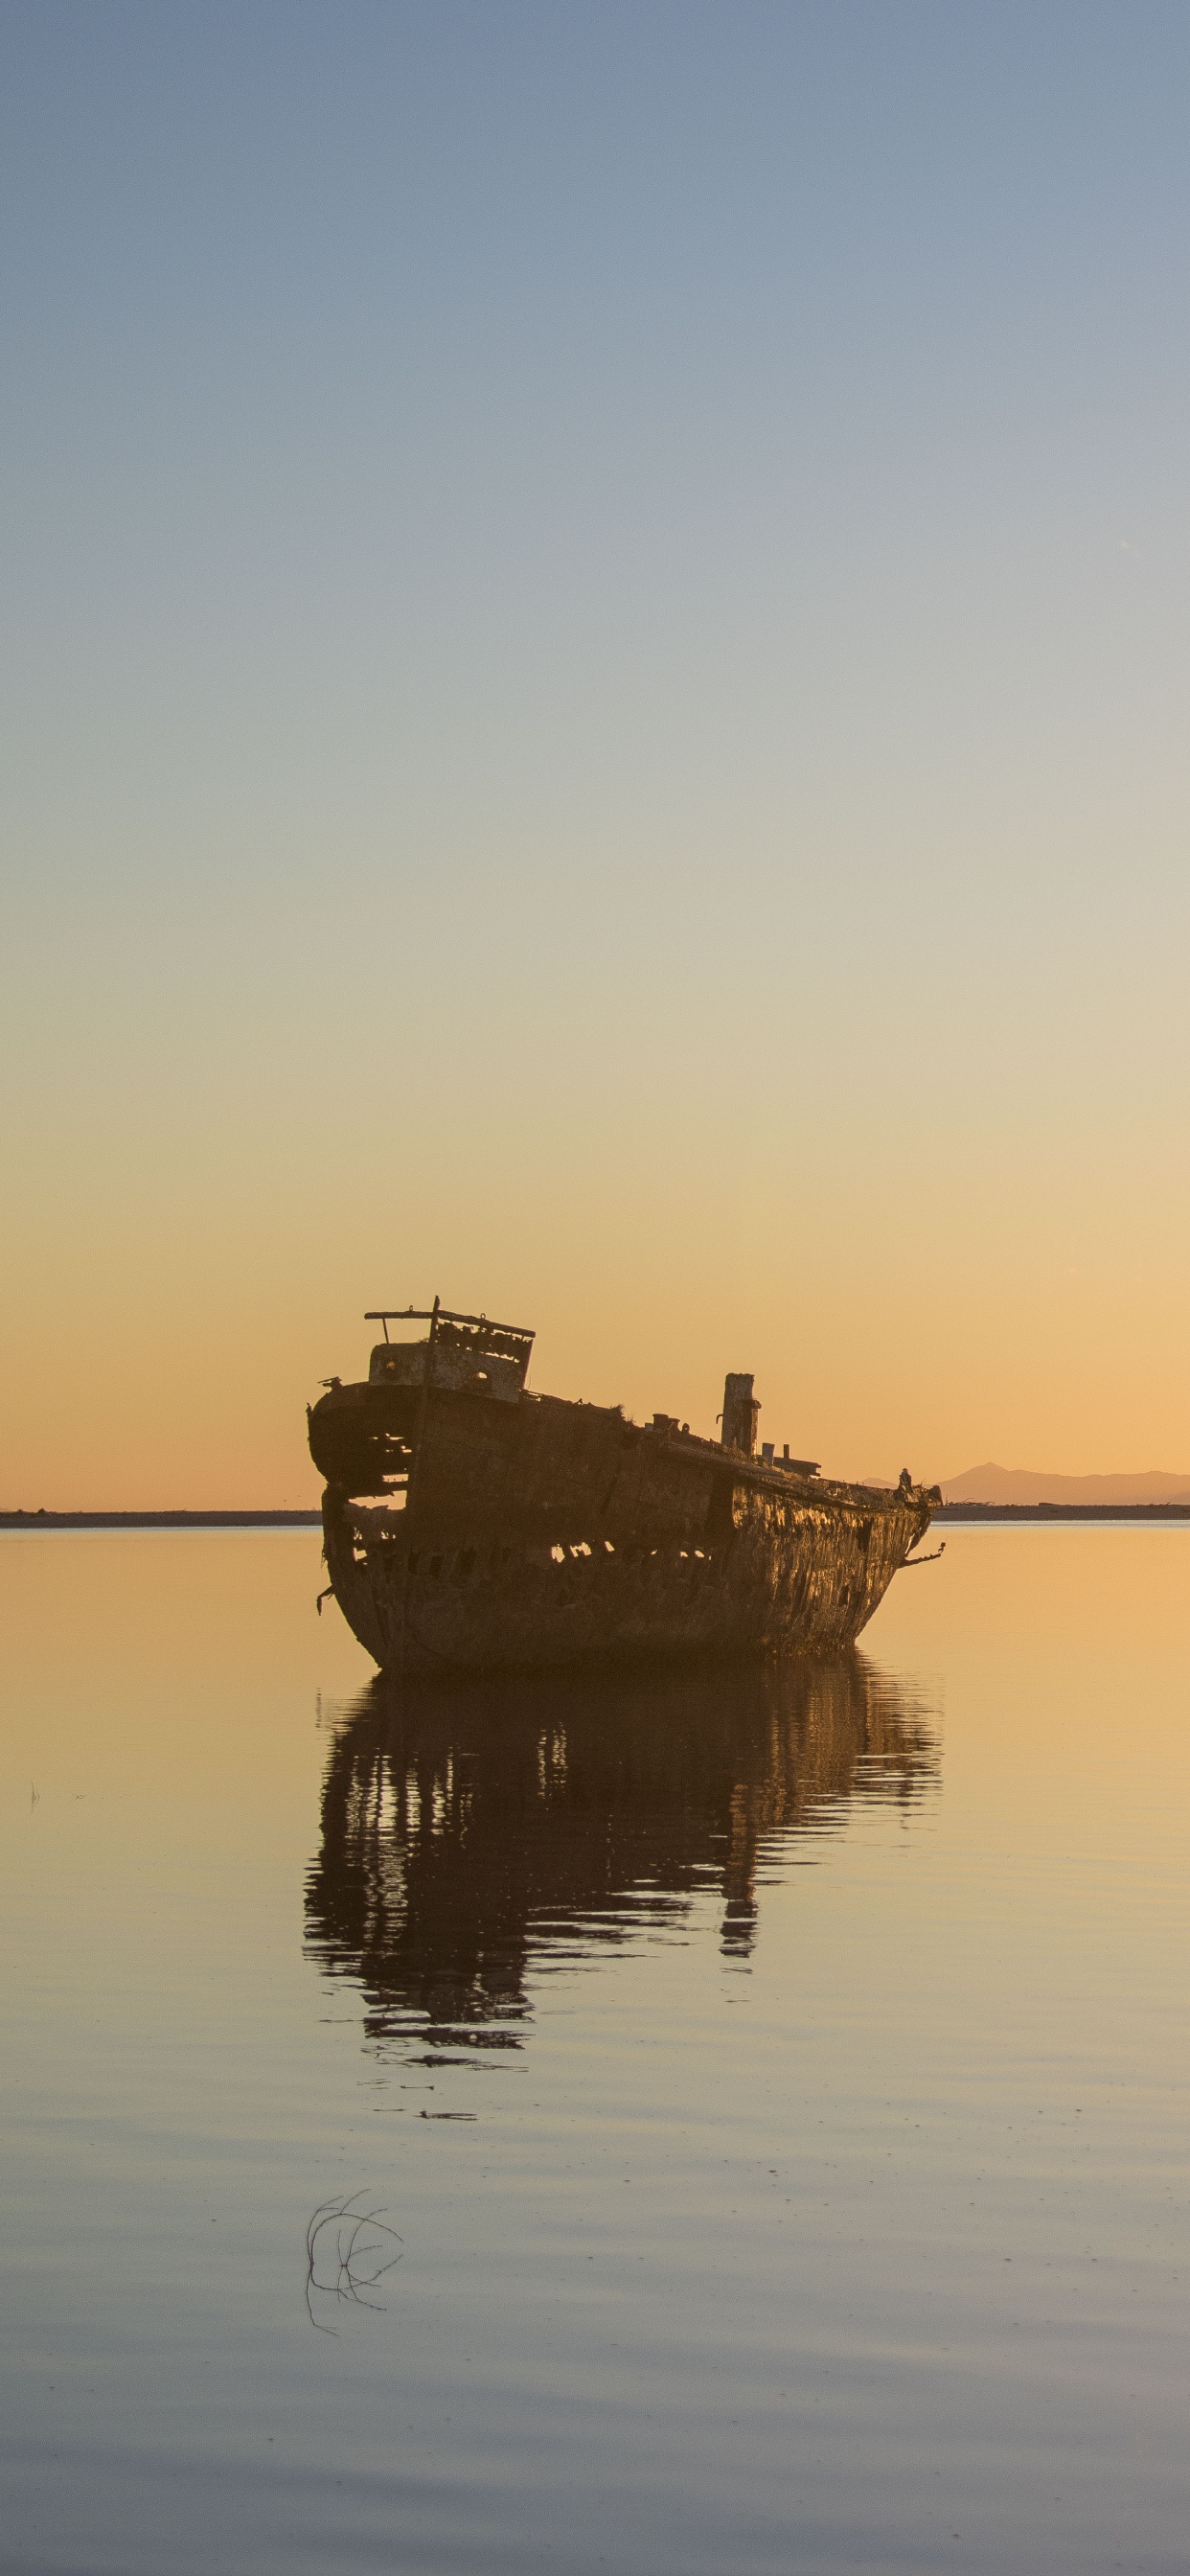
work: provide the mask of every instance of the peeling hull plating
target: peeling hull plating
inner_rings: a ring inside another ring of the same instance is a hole
[[[753,1455],[757,1411],[749,1378],[728,1379],[724,1424],[731,1446],[696,1439],[667,1416],[636,1426],[619,1411],[530,1394],[524,1386],[532,1335],[433,1309],[423,1341],[394,1345],[377,1346],[366,1385],[331,1387],[309,1416],[311,1453],[327,1479],[322,1515],[330,1586],[355,1635],[384,1672],[422,1674],[577,1666],[637,1659],[835,1650],[856,1638],[928,1525],[938,1497],[903,1478],[897,1491],[827,1483],[806,1463]]]

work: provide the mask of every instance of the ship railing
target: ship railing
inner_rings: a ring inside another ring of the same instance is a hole
[[[445,1309],[436,1301],[432,1309],[368,1310],[363,1320],[382,1322],[386,1342],[390,1339],[388,1327],[391,1322],[424,1321],[431,1327],[430,1338],[466,1345],[527,1365],[535,1333],[533,1328],[509,1326],[480,1315]]]

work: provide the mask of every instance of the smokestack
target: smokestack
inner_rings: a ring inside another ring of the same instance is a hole
[[[760,1404],[753,1396],[753,1374],[730,1373],[726,1376],[722,1422],[722,1444],[725,1449],[750,1457],[755,1454]]]

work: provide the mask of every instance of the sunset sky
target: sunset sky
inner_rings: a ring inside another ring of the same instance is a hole
[[[317,1500],[303,1413],[322,1376],[363,1373],[367,1307],[431,1298],[538,1326],[532,1384],[714,1428],[726,1368],[755,1370],[763,1433],[844,1473],[947,1477],[983,1458],[1063,1471],[1190,1467],[1188,1019],[1190,688],[1190,15],[1183,6],[751,5],[109,5],[0,6],[0,295],[3,301],[3,1303],[0,1506],[269,1505]]]

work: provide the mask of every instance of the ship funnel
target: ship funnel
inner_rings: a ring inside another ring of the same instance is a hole
[[[724,1448],[750,1457],[755,1454],[760,1405],[753,1395],[754,1378],[752,1374],[730,1373],[726,1376],[722,1420],[722,1444]]]

